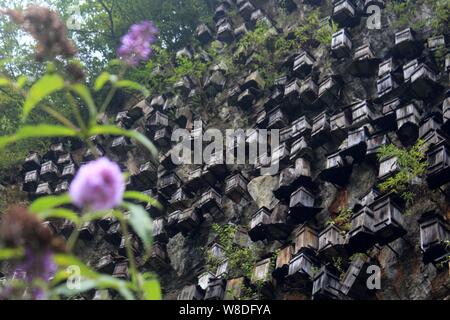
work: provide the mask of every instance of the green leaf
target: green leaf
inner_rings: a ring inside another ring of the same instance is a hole
[[[100,91],[109,80],[110,82],[111,76],[111,74],[107,72],[102,72],[96,79],[95,81],[94,88],[95,91]]]
[[[81,225],[81,221],[77,213],[73,212],[72,210],[61,208],[57,208],[53,209],[50,209],[42,211],[39,212],[38,215],[41,219],[45,220],[51,218],[60,218],[67,219],[71,221],[77,225]]]
[[[82,222],[88,222],[101,219],[107,217],[109,217],[114,216],[114,212],[113,210],[109,210],[107,211],[91,212],[87,213],[82,216]]]
[[[28,80],[27,76],[23,75],[20,75],[22,76],[18,76],[20,77],[18,78],[16,83],[18,88],[21,89],[25,86],[28,81]]]
[[[76,266],[80,268],[80,276],[88,278],[94,279],[100,276],[101,275],[87,266],[87,265],[77,258],[71,255],[62,254],[58,254],[54,256],[54,260],[57,265],[61,268],[66,268],[72,266]]]
[[[114,85],[119,88],[126,88],[135,90],[140,91],[145,96],[143,97],[147,97],[150,95],[149,91],[145,87],[138,83],[130,80],[118,80]]]
[[[153,206],[157,208],[162,209],[162,205],[155,199],[141,192],[135,191],[126,191],[124,194],[124,198],[126,199],[133,200],[137,200],[141,202],[144,202]]]
[[[106,135],[125,136],[134,139],[146,147],[156,159],[158,152],[153,143],[144,135],[134,130],[125,130],[113,125],[99,125],[92,127],[89,131],[89,136],[102,135]]]
[[[128,222],[142,241],[147,252],[151,247],[152,243],[152,221],[148,214],[141,206],[129,203],[124,203],[124,206],[129,209],[130,213],[128,218]]]
[[[151,279],[143,282],[142,286],[143,290],[143,298],[146,300],[161,300],[161,289],[159,281],[156,279]]]
[[[33,126],[24,126],[17,131],[14,135],[0,137],[0,149],[3,148],[9,144],[25,139],[30,138],[53,137],[72,137],[76,136],[80,133],[73,129],[62,126],[54,125],[40,124]]]
[[[0,261],[5,260],[16,259],[22,257],[24,254],[24,252],[23,248],[3,248],[1,249],[0,250]]]
[[[13,85],[12,84],[10,80],[10,79],[2,77],[0,77],[0,87],[9,86]]]
[[[54,74],[46,74],[35,83],[33,85],[30,89],[28,94],[24,103],[23,110],[22,119],[25,120],[29,114],[38,103],[50,95],[64,88],[64,79],[60,75]]]
[[[55,208],[64,205],[71,203],[70,195],[66,194],[61,194],[63,195],[41,197],[34,201],[31,205],[29,209],[33,212],[37,213],[41,211]]]
[[[95,103],[89,90],[87,86],[83,84],[79,83],[70,86],[70,90],[74,91],[75,93],[81,97],[86,104],[88,108],[90,116],[90,119],[91,123],[94,123],[96,119],[97,115],[97,109],[95,105]]]

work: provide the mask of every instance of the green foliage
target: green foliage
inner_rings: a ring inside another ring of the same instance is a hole
[[[351,209],[347,208],[343,208],[335,218],[328,221],[328,224],[333,224],[339,226],[341,230],[345,231],[349,231],[351,228],[351,220],[353,211]]]
[[[414,194],[411,187],[416,179],[419,178],[425,174],[427,166],[425,150],[424,146],[425,142],[419,139],[414,146],[412,146],[409,150],[400,148],[392,144],[384,146],[379,150],[377,155],[380,160],[385,158],[396,157],[399,170],[394,176],[390,177],[379,185],[381,191],[388,192],[393,192],[400,195],[409,204],[411,204],[414,197]]]
[[[218,243],[223,247],[225,255],[225,259],[228,259],[229,273],[234,276],[246,276],[250,278],[254,268],[257,258],[256,250],[252,247],[241,247],[234,242],[235,235],[237,230],[237,226],[226,224],[228,225],[221,226],[215,223],[212,227],[217,236]],[[213,272],[217,269],[217,266],[223,261],[209,255],[207,257],[207,265],[209,270]]]

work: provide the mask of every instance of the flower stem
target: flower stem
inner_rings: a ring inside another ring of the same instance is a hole
[[[68,119],[63,115],[57,111],[52,108],[48,106],[44,106],[43,108],[46,113],[47,113],[64,125],[75,130],[77,130],[77,127]]]
[[[117,87],[113,84],[113,85],[103,103],[99,111],[99,115],[101,116],[105,113],[107,108],[112,100],[114,96],[117,91]],[[127,65],[123,65],[118,75],[118,79],[121,79],[125,74],[127,70]]]
[[[138,275],[136,263],[134,254],[133,254],[130,240],[129,236],[129,232],[127,223],[123,217],[123,216],[119,219],[120,221],[121,227],[123,235],[125,238],[125,246],[128,259],[129,263],[129,268],[132,282],[137,286],[138,292],[141,292],[141,284]]]

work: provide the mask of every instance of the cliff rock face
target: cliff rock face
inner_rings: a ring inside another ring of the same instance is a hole
[[[214,19],[197,29],[198,43],[177,53],[196,60],[200,54],[207,61],[212,41],[219,52],[202,79],[185,78],[170,88],[136,104],[126,104],[116,118],[122,126],[137,128],[154,140],[160,151],[159,165],[139,147],[128,141],[102,137],[95,142],[102,146],[106,155],[122,164],[123,169],[131,174],[129,188],[148,192],[166,206],[164,212],[146,207],[155,222],[153,254],[148,261],[140,261],[141,269],[154,271],[160,278],[165,299],[273,298],[278,299],[449,299],[448,240],[450,153],[447,135],[450,127],[449,56],[438,60],[436,52],[447,52],[447,34],[434,34],[435,30],[424,27],[416,30],[397,25],[397,17],[384,5],[385,1],[256,0],[250,1],[218,1]],[[170,141],[170,134],[177,128],[188,129],[194,140],[203,132],[193,126],[195,120],[203,121],[203,131],[214,128],[224,133],[226,129],[280,129],[280,149],[276,149],[273,135],[267,158],[279,156],[279,169],[274,175],[261,175],[262,156],[255,163],[235,164],[215,163],[174,165],[169,152],[176,144]],[[377,160],[376,152],[380,146],[391,143],[403,148],[411,147],[419,138],[426,141],[428,168],[417,188],[413,187],[414,201],[406,206],[400,195],[379,191],[378,184],[396,173],[394,163]],[[209,261],[212,255],[223,262],[231,253],[219,254],[214,244],[222,244],[212,225],[233,224],[242,235],[235,248],[252,248],[253,271],[248,273],[214,265]],[[92,239],[80,241],[77,252],[93,266],[101,258],[111,253],[117,263],[122,260],[112,225],[96,228]],[[90,156],[73,144],[71,150],[64,141],[63,150],[40,156],[57,162],[61,155],[70,152],[76,165],[88,160]],[[272,33],[261,47],[254,43],[242,45],[242,37],[254,29]],[[432,9],[426,0],[417,7],[417,16],[410,26],[430,17]],[[366,12],[370,5],[380,9],[380,29],[369,28],[371,15]],[[315,22],[307,19],[316,11],[320,20],[314,30],[307,30],[301,38],[299,28]],[[281,51],[279,39],[294,41],[287,50]],[[317,35],[318,28],[330,36],[324,40]],[[30,194],[46,194],[38,188],[29,188]],[[56,230],[63,230],[62,221],[54,221]],[[53,182],[54,187],[64,180],[61,176]],[[381,285],[374,289],[368,283]]]

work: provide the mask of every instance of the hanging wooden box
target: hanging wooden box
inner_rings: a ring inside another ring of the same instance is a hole
[[[311,129],[312,131],[311,125],[308,118],[305,116],[303,116],[293,121],[291,125],[292,127],[292,139],[296,139],[303,136],[309,137],[311,134]]]
[[[324,229],[324,230],[320,232],[319,237],[319,255],[330,258],[331,257],[336,257],[341,255],[345,255],[346,251],[345,244],[345,239],[340,228],[333,224],[331,224]]]
[[[307,292],[311,289],[312,280],[314,276],[315,271],[320,264],[314,256],[305,251],[301,251],[293,257],[289,263],[289,267],[288,274],[286,278],[286,286],[297,289],[302,291]]]
[[[54,162],[50,161],[48,161],[41,165],[40,176],[41,181],[47,182],[54,183],[59,179],[60,173],[57,166]]]
[[[343,140],[347,135],[348,129],[351,124],[351,120],[350,120],[347,111],[343,111],[331,116],[330,121],[330,132],[333,139],[334,140],[339,142]]]
[[[190,78],[186,76],[181,79],[174,84],[173,89],[175,93],[179,94],[183,97],[187,97],[192,88],[192,83]]]
[[[124,261],[116,264],[112,275],[115,279],[116,278],[123,280],[127,280],[129,278],[128,265],[128,261]]]
[[[226,83],[226,79],[222,72],[216,71],[212,73],[212,74],[207,80],[204,85],[204,90],[207,94],[209,97],[213,97],[217,95],[218,93],[222,91],[225,86]]]
[[[111,275],[113,272],[114,271],[116,262],[111,254],[109,254],[100,258],[97,262],[95,266],[95,268],[98,272]]]
[[[270,97],[267,100],[264,104],[264,108],[266,112],[271,110],[277,106],[283,103],[284,97],[284,88],[285,87],[281,88],[278,86],[274,86],[272,89]]]
[[[157,201],[161,206],[159,207],[151,204],[147,204],[145,207],[146,210],[152,218],[157,218],[161,216],[165,213],[166,209],[168,206],[167,200],[159,193],[154,190],[152,190],[151,197]]]
[[[157,179],[157,169],[155,165],[151,162],[150,161],[141,165],[139,169],[139,172],[131,176],[131,180],[136,189],[141,190],[147,190],[155,186]]]
[[[280,108],[275,109],[275,110],[268,114],[268,129],[280,129],[288,125],[289,121],[288,119]]]
[[[233,34],[234,32],[234,37],[236,40],[240,40],[248,31],[247,25],[244,23],[239,26],[240,27],[235,28]]]
[[[339,277],[335,274],[337,274],[333,269],[327,266],[323,266],[320,270],[318,274],[314,277],[313,286],[312,292],[313,300],[325,300],[336,299],[339,297],[340,289],[341,285],[340,284]]]
[[[319,88],[319,100],[328,106],[333,106],[339,99],[342,86],[342,82],[339,76],[329,76],[320,83]]]
[[[304,51],[297,56],[295,58],[293,68],[293,74],[299,78],[299,79],[303,79],[304,78],[310,74],[314,65],[316,61],[313,56],[311,56],[308,52]]]
[[[172,148],[164,154],[160,154],[159,158],[159,162],[162,167],[168,171],[171,171],[176,168],[178,164],[174,162],[174,159],[177,159],[178,162],[181,162],[181,159],[175,155],[175,151],[174,153]]]
[[[225,291],[225,295],[224,300],[241,300],[241,297],[244,289],[251,287],[250,286],[249,280],[245,277],[241,277],[239,278],[229,279],[227,282]]]
[[[167,222],[165,228],[168,237],[171,238],[173,237],[180,232],[178,225],[179,217],[181,213],[181,210],[177,210],[168,214],[167,218]]]
[[[354,162],[354,163],[358,163],[364,160],[366,154],[367,148],[367,142],[369,138],[369,131],[366,126],[365,126],[349,131],[347,143],[347,148],[339,153],[342,157],[351,156]]]
[[[48,181],[43,183],[40,183],[37,187],[35,194],[36,197],[52,195],[53,193],[53,189]]]
[[[386,195],[378,198],[370,205],[370,209],[373,211],[375,219],[374,229],[378,244],[383,245],[387,244],[405,235],[406,231],[403,226],[403,216],[399,205],[395,203],[391,195]]]
[[[442,104],[443,124],[441,129],[445,132],[448,133],[450,133],[450,90],[448,90]]]
[[[134,122],[138,120],[142,117],[149,111],[149,107],[147,102],[144,98],[144,100],[142,100],[138,103],[132,107],[128,110],[127,109],[127,114],[133,121]]]
[[[89,241],[93,240],[97,229],[97,225],[93,222],[86,222],[80,227],[79,232],[79,238],[85,241]]]
[[[211,279],[212,279],[216,276],[214,274],[208,271],[203,273],[198,276],[198,280],[197,284],[202,290],[206,290]]]
[[[293,80],[285,85],[284,96],[286,102],[291,102],[297,99],[300,95],[300,89],[301,85],[298,80],[299,79],[294,78]]]
[[[154,97],[153,97],[150,102],[150,107],[154,109],[152,110],[157,110],[157,112],[161,111],[165,103],[165,99],[164,95],[158,95]],[[157,118],[154,120],[158,120]]]
[[[285,241],[289,236],[292,230],[292,224],[288,223],[288,218],[289,210],[288,206],[280,202],[272,209],[270,216],[270,223],[265,226],[266,233],[266,238],[271,241],[276,240],[281,241]]]
[[[161,128],[155,132],[153,142],[158,145],[157,146],[165,148],[166,147],[170,146],[171,140],[171,134],[168,128]]]
[[[170,261],[167,253],[166,244],[164,243],[158,242],[154,242],[152,246],[151,251],[149,258],[146,263],[151,269],[160,272],[165,271],[170,269]]]
[[[441,215],[433,211],[422,214],[422,215],[418,221],[420,228],[420,236],[421,238],[420,243],[423,254],[423,259],[424,263],[436,262],[445,259],[448,255],[450,250],[446,241],[450,240],[450,236],[447,224]]]
[[[397,128],[396,119],[396,109],[398,109],[402,103],[400,98],[396,97],[396,98],[387,101],[383,103],[380,114],[373,119],[373,124],[382,128],[387,131],[392,131]]]
[[[72,234],[75,228],[75,225],[71,220],[65,219],[62,224],[61,227],[61,234],[66,238],[64,239],[69,239],[69,238]]]
[[[35,152],[29,152],[26,158],[25,159],[23,166],[22,166],[25,171],[27,171],[40,170],[41,166],[41,160],[39,154]]]
[[[141,251],[141,247],[139,241],[134,234],[130,234],[129,233],[128,238],[130,242],[131,250],[134,256],[140,255]],[[126,257],[127,255],[126,242],[126,238],[124,234],[121,239],[121,240],[118,251],[119,255]]]
[[[110,216],[106,216],[98,220],[97,223],[99,226],[103,231],[107,232],[112,225],[113,223],[117,222],[117,219]]]
[[[264,298],[268,298],[273,296],[273,286],[271,268],[271,258],[267,258],[256,263],[252,273],[251,280],[252,284],[258,283],[261,288],[260,292]]]
[[[284,142],[279,145],[276,148],[272,149],[271,156],[271,166],[278,166],[281,170],[285,168],[290,162],[289,156],[290,152],[289,148],[285,142]]]
[[[445,48],[446,46],[446,39],[445,35],[437,35],[439,36],[434,36],[427,39],[427,46],[429,51],[434,52],[440,49],[441,48]]]
[[[258,111],[256,117],[256,127],[259,128],[263,129],[267,128],[267,124],[268,120],[267,118],[267,114],[266,110],[262,109],[263,110]]]
[[[395,46],[391,49],[392,53],[395,57],[404,58],[410,58],[418,56],[423,50],[423,46],[420,41],[416,39],[415,33],[410,27],[395,33]]]
[[[293,142],[290,151],[290,160],[293,161],[298,158],[302,158],[311,159],[312,155],[312,149],[306,137],[303,136]]]
[[[391,98],[395,95],[398,90],[395,90],[399,87],[397,82],[391,73],[387,73],[377,79],[377,88],[378,98],[381,100],[386,100]]]
[[[417,140],[419,132],[420,113],[419,109],[414,102],[407,105],[396,110],[397,128],[397,134],[402,143],[408,145],[413,144]]]
[[[307,225],[304,225],[296,232],[294,242],[294,255],[302,251],[308,251],[314,254],[318,250],[319,246],[319,241],[318,234],[316,230]]]
[[[339,24],[340,26],[344,26],[345,27],[354,25],[357,15],[356,8],[352,2],[353,1],[345,0],[342,0],[334,2],[333,13],[333,20]]]
[[[221,209],[222,203],[222,197],[213,189],[211,188],[202,194],[200,199],[199,200],[198,205],[198,209],[202,211],[204,213],[208,213],[208,211],[214,208],[219,209]]]
[[[153,135],[155,131],[164,127],[167,127],[169,124],[168,116],[158,111],[156,111],[150,115],[147,119],[146,125],[148,130],[149,130]]]
[[[359,127],[363,125],[363,124],[370,123],[375,119],[375,114],[372,108],[370,101],[364,100],[352,106],[352,126],[355,127]]]
[[[258,71],[254,71],[245,78],[244,82],[241,86],[241,90],[243,91],[247,89],[252,88],[258,90],[263,90],[265,87],[265,82]]]
[[[347,162],[343,156],[341,156],[339,151],[334,153],[327,155],[326,167],[320,172],[319,176],[321,180],[329,182],[335,184],[339,186],[343,186],[347,184],[351,175],[353,166]]]
[[[281,171],[279,180],[279,184],[278,188],[273,191],[274,194],[277,199],[282,200],[282,199],[287,200],[290,196],[292,192],[300,186],[312,187],[312,181],[310,163],[307,159],[303,158],[298,158],[295,162],[295,166],[286,168]]]
[[[438,78],[436,73],[431,67],[424,63],[419,64],[411,76],[411,88],[415,94],[419,99],[426,99],[430,97],[438,91],[440,91],[440,86],[438,83]]]
[[[128,116],[128,112],[127,111],[123,111],[118,113],[115,119],[115,123],[126,129],[128,129],[132,126],[134,122],[132,118]]]
[[[271,19],[267,17],[261,9],[257,9],[253,12],[252,13],[250,19],[250,21],[253,26],[257,26],[257,23],[261,21],[265,23],[266,23],[267,26],[271,27],[272,25]]]
[[[225,281],[228,277],[229,269],[229,263],[227,259],[223,261],[218,265],[215,275],[215,278],[220,279],[225,279]]]
[[[119,221],[114,221],[110,226],[105,235],[105,239],[111,244],[117,247],[120,246],[122,235],[120,223]]]
[[[62,181],[56,185],[54,193],[57,195],[62,194],[68,191],[69,189],[69,182],[67,181]]]
[[[83,156],[83,160],[84,162],[88,162],[93,161],[97,159],[97,157],[103,157],[105,153],[104,148],[99,145],[95,144],[93,147],[95,151],[95,153],[90,149],[92,148],[88,148]]]
[[[66,153],[61,155],[60,155],[57,161],[57,165],[60,171],[61,170],[67,165],[71,165],[70,164],[74,163],[72,156],[70,153]]]
[[[166,220],[164,217],[160,217],[153,220],[153,222],[152,235],[154,240],[159,242],[166,243],[167,243],[169,239],[168,235],[166,231]]]
[[[436,145],[440,143],[446,139],[444,135],[442,134],[441,134],[440,130],[431,130],[420,139],[424,141],[424,146],[422,147],[426,150],[428,150],[430,149]]]
[[[212,41],[214,37],[213,36],[211,31],[207,25],[205,24],[200,24],[196,29],[196,34],[197,38],[202,44],[206,44]]]
[[[367,281],[369,274],[367,274],[367,268],[369,265],[366,261],[366,259],[358,257],[352,261],[341,282],[341,286],[340,291],[345,295],[350,298],[359,300],[363,299],[365,300],[370,298],[370,292],[367,286]]]
[[[189,172],[189,176],[187,181],[185,184],[185,188],[191,192],[192,193],[196,193],[200,190],[201,190],[207,186],[207,182],[202,178],[203,168],[201,167],[198,168]]]
[[[45,154],[43,158],[47,161],[52,161],[56,162],[59,156],[65,153],[64,146],[61,142],[57,143],[54,143],[50,145],[49,151]]]
[[[317,213],[321,211],[321,208],[314,207],[315,200],[313,195],[310,191],[303,187],[301,187],[293,192],[290,199],[289,206],[289,217],[298,223],[302,223],[309,220],[311,218]]]
[[[188,197],[182,188],[179,188],[172,196],[172,198],[168,201],[169,203],[168,208],[169,212],[175,211],[178,210],[183,210],[187,208],[189,204],[189,199]]]
[[[246,2],[242,4],[239,8],[239,13],[245,20],[249,21],[252,13],[255,11],[255,7],[253,5],[250,1],[246,1]]]
[[[311,137],[312,146],[317,146],[321,145],[325,143],[329,140],[330,136],[330,128],[329,117],[327,113],[323,112],[317,116],[313,119],[313,123]]]
[[[299,97],[301,102],[305,105],[309,105],[313,104],[316,100],[318,96],[319,91],[319,87],[318,86],[312,77],[309,77],[303,81],[300,88],[300,92]]]
[[[160,192],[164,195],[168,196],[170,198],[173,193],[175,193],[182,183],[180,179],[176,173],[170,173],[163,176],[158,179],[158,188]]]
[[[218,40],[226,43],[230,43],[233,42],[234,38],[234,32],[232,26],[229,22],[225,23],[224,23],[219,26],[217,32],[217,36]]]
[[[216,9],[214,13],[213,20],[217,22],[218,20],[227,16],[228,16],[228,11],[226,5],[222,4],[216,8]]]
[[[289,271],[289,264],[291,260],[293,253],[293,246],[289,245],[279,251],[276,260],[274,269],[272,272],[272,276],[276,279],[280,281],[284,280]]]
[[[31,192],[35,192],[39,183],[39,175],[38,170],[32,170],[34,171],[29,171],[25,173],[24,181],[22,189],[23,191],[31,193]]]
[[[178,222],[177,226],[180,231],[183,235],[187,235],[187,234],[195,229],[201,222],[201,216],[195,208],[189,208],[184,210],[179,214],[178,218]]]
[[[332,56],[336,58],[342,58],[347,57],[349,56],[352,49],[352,40],[350,35],[347,31],[346,29],[342,29],[332,35],[332,41],[331,46]]]
[[[350,74],[356,77],[369,77],[373,76],[376,72],[379,64],[379,59],[376,58],[370,45],[371,44],[365,44],[355,49],[353,59],[349,69]]]
[[[365,206],[360,210],[352,215],[352,226],[348,236],[349,246],[351,252],[359,252],[363,253],[375,245],[377,239],[376,239],[373,226],[374,224],[374,214],[369,207]]]
[[[398,166],[396,157],[389,157],[391,158],[387,158],[380,160],[378,179],[380,181],[384,181],[390,177],[394,176],[398,172],[400,168]]]
[[[228,169],[226,164],[225,164],[223,151],[219,151],[213,154],[212,154],[210,158],[209,159],[205,159],[205,163],[206,163],[205,169],[209,170],[212,173],[219,179],[223,179],[227,176],[228,172]]]
[[[251,240],[255,242],[258,241],[263,240],[267,238],[266,226],[270,224],[270,217],[271,213],[270,210],[265,207],[259,209],[252,215],[250,223],[250,231],[249,229],[248,234]]]
[[[177,298],[177,300],[203,300],[204,295],[204,291],[196,285],[192,284],[193,285],[188,285],[184,286]]]
[[[247,186],[248,182],[247,180],[242,174],[238,173],[227,178],[225,182],[225,195],[234,201],[234,202],[239,203],[243,197],[248,199]]]
[[[110,148],[113,153],[118,154],[120,158],[124,158],[126,155],[128,151],[130,151],[133,145],[131,144],[130,140],[125,137],[121,136],[123,137],[118,137],[113,140]]]
[[[422,118],[420,122],[419,133],[419,138],[422,139],[429,133],[438,130],[440,130],[442,123],[441,113],[431,113]]]
[[[207,286],[206,291],[204,298],[204,300],[223,300],[225,293],[226,280],[222,279],[217,279],[213,278],[209,280],[208,288]]]
[[[381,77],[386,75],[387,74],[391,74],[395,72],[398,68],[398,66],[394,59],[391,57],[380,62],[378,69],[378,77],[381,78]]]
[[[431,189],[435,189],[449,182],[450,180],[450,154],[449,149],[446,143],[443,142],[431,148],[427,153],[427,159],[428,163],[427,172],[427,181],[428,185]]]
[[[418,59],[414,59],[403,65],[403,76],[404,82],[410,82],[411,78],[412,75],[418,66],[419,65],[419,61]]]

